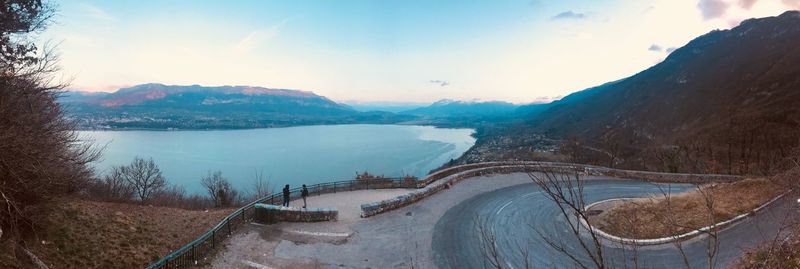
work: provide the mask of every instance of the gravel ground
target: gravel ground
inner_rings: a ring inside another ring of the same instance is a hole
[[[364,190],[343,192],[332,194],[326,194],[318,196],[311,196],[307,198],[307,205],[309,208],[313,207],[334,208],[338,209],[339,213],[338,217],[340,222],[344,221],[363,220],[360,216],[361,212],[360,204],[378,201],[410,193],[413,189],[379,189],[377,190]],[[290,206],[300,207],[304,203],[301,199],[290,202]]]
[[[401,194],[398,190],[347,192],[320,196],[308,201],[311,207],[340,207],[340,220],[335,222],[307,223],[283,223],[272,225],[252,225],[236,234],[226,242],[226,246],[212,262],[211,268],[435,268],[431,250],[434,226],[447,210],[465,200],[478,194],[502,188],[523,184],[532,184],[527,175],[522,173],[488,176],[467,179],[449,189],[427,198],[413,205],[365,219],[358,218],[352,209],[356,208],[360,214],[360,204],[380,200]]]

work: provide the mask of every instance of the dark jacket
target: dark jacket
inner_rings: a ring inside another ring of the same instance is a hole
[[[284,197],[288,197],[290,196],[290,192],[289,188],[286,188],[286,186],[283,190],[283,195]]]
[[[301,192],[302,197],[308,197],[309,193],[307,188],[305,187],[304,186]]]

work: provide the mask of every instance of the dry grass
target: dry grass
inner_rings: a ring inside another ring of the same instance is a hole
[[[800,252],[796,251],[800,248],[800,228],[795,224],[792,230],[792,235],[784,240],[782,237],[775,241],[766,242],[757,248],[749,250],[732,265],[728,267],[731,269],[750,269],[773,268],[800,268]]]
[[[38,235],[39,239],[28,247],[51,268],[141,268],[194,239],[225,217],[232,209],[196,211],[173,208],[144,206],[133,204],[98,202],[75,199],[65,199],[56,204],[52,214],[46,218],[50,222],[46,229]],[[0,257],[0,267],[25,267],[26,262],[2,260],[14,257]],[[18,255],[18,259],[26,259]]]
[[[710,195],[704,196],[699,190],[695,190],[675,195],[670,195],[668,199],[661,195],[649,198],[634,199],[614,206],[608,214],[602,214],[589,221],[594,225],[602,230],[614,235],[630,238],[644,239],[649,238],[657,238],[680,234],[711,225],[712,221],[719,222],[728,220],[738,215],[746,213],[765,203],[786,189],[766,179],[746,179],[736,182],[702,187],[702,191]],[[710,216],[705,197],[713,197],[713,220]]]

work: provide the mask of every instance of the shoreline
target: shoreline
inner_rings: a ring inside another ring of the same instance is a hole
[[[166,132],[189,131],[221,131],[244,130],[271,129],[305,127],[320,126],[337,126],[360,125],[385,126],[416,126],[433,127],[439,129],[472,129],[474,132],[470,135],[474,138],[478,139],[475,135],[476,127],[469,127],[465,126],[461,127],[455,126],[445,126],[440,124],[408,122],[402,122],[398,123],[348,123],[326,124],[284,125],[286,126],[259,127],[235,128],[77,128],[72,131],[91,131],[95,132],[112,131],[153,131]]]
[[[353,180],[354,173],[367,171],[391,177],[399,177],[408,174],[422,178],[449,161],[462,155],[473,145],[474,140],[470,135],[475,129],[440,128],[435,126],[405,125],[344,124],[333,125],[296,126],[278,129],[268,128],[246,129],[198,130],[177,130],[173,133],[163,130],[92,130],[75,132],[78,137],[100,146],[112,142],[105,149],[103,161],[94,163],[95,170],[102,172],[110,166],[124,164],[135,156],[153,157],[158,162],[170,182],[184,186],[189,193],[202,193],[197,181],[209,170],[219,170],[239,188],[247,188],[253,170],[261,169],[269,173],[273,184],[310,184],[335,180]],[[292,172],[291,167],[303,167],[302,162],[312,159],[323,159],[322,155],[337,158],[336,163],[341,163],[344,168],[338,168],[325,164],[318,168]],[[359,154],[338,153],[343,149],[335,145],[340,142],[361,149]],[[224,149],[208,144],[214,141],[227,145]],[[317,142],[310,143],[297,140],[297,138],[310,139]],[[399,156],[416,156],[413,160]],[[374,137],[385,133],[388,138]],[[309,158],[308,153],[321,156]],[[240,159],[236,156],[247,156],[247,159]],[[378,162],[385,159],[386,164]]]

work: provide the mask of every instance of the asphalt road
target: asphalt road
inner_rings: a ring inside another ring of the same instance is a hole
[[[485,226],[491,228],[494,232],[503,268],[525,268],[525,258],[519,249],[528,248],[528,261],[535,268],[573,268],[578,267],[569,258],[546,244],[541,236],[558,240],[587,264],[592,263],[580,248],[577,240],[568,229],[565,219],[552,201],[548,200],[534,184],[530,183],[500,189],[480,194],[466,200],[448,210],[434,227],[432,245],[434,262],[438,268],[492,268],[481,253],[481,241],[474,222],[477,216],[485,221]],[[746,250],[761,242],[774,238],[783,224],[787,213],[795,214],[793,198],[788,195],[754,217],[720,232],[720,249],[713,262],[715,268],[723,268],[730,264]],[[685,268],[684,262],[674,244],[668,244],[640,247],[635,254],[612,244],[605,244],[605,253],[613,268],[633,267],[632,257],[636,255],[639,268]],[[587,203],[613,198],[628,197],[641,197],[658,193],[658,185],[637,181],[599,179],[586,182],[584,191]],[[684,242],[683,247],[692,268],[709,268],[706,247],[707,238],[701,236]],[[673,184],[671,188],[675,192],[685,190],[690,186]]]

